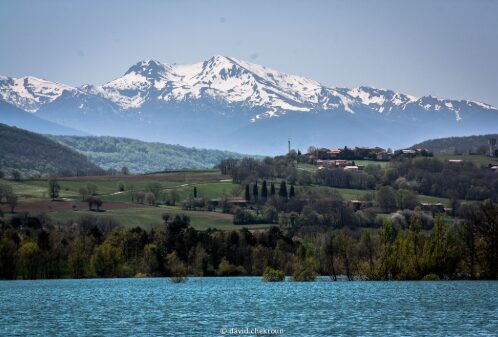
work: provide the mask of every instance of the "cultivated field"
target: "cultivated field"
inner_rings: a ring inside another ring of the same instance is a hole
[[[185,211],[179,206],[167,206],[163,205],[155,206],[131,202],[130,190],[146,190],[151,184],[160,187],[161,192],[167,192],[172,189],[177,189],[181,201],[193,194],[194,186],[197,190],[197,195],[206,199],[217,198],[225,195],[229,197],[235,194],[240,194],[240,185],[233,184],[231,179],[214,170],[205,171],[176,171],[142,175],[79,177],[59,178],[60,191],[59,200],[53,201],[48,197],[47,180],[28,180],[19,182],[0,180],[0,184],[6,184],[11,185],[15,193],[19,198],[19,203],[16,209],[17,213],[26,212],[34,214],[44,213],[50,218],[63,223],[77,220],[83,216],[90,216],[108,218],[112,218],[122,225],[128,227],[140,226],[144,228],[150,228],[154,226],[160,226],[163,222],[162,217],[163,213],[178,214],[187,214],[191,219],[191,223],[194,228],[201,230],[212,228],[227,230],[241,228],[241,226],[233,225],[233,216],[219,211],[214,212],[200,211]],[[88,204],[82,201],[78,191],[81,187],[85,187],[89,184],[97,185],[97,195],[103,202],[102,211],[98,212],[88,210]],[[267,228],[269,224],[244,226],[253,229]],[[1,205],[0,208],[9,216],[7,205]],[[125,190],[120,192],[119,185],[124,185]]]

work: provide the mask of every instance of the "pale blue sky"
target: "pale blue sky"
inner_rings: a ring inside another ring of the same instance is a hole
[[[215,54],[227,55],[265,65],[285,72],[307,76],[327,85],[351,87],[365,85],[391,89],[418,96],[430,94],[448,98],[480,100],[498,106],[498,0],[469,1],[254,1],[119,1],[115,0],[45,1],[1,0],[0,5],[0,74],[11,76],[32,75],[72,85],[101,84],[120,76],[134,63],[142,59],[155,59],[169,63],[191,63],[204,60]]]

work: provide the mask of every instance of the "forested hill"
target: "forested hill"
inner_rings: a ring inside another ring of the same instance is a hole
[[[18,170],[24,177],[32,177],[38,175],[53,175],[100,174],[103,170],[88,160],[85,156],[54,141],[44,136],[28,131],[0,123],[0,169],[4,174],[9,175],[14,170]]]
[[[458,137],[452,137],[428,140],[414,145],[411,148],[424,148],[429,150],[435,154],[473,153],[488,154],[488,142],[489,138],[498,138],[498,134],[490,134],[484,135]]]
[[[112,169],[121,170],[122,167],[126,167],[133,173],[157,172],[157,171],[187,168],[192,169],[198,169],[211,168],[216,165],[223,159],[230,157],[235,158],[241,158],[245,155],[226,151],[191,148],[178,145],[172,145],[160,143],[154,143],[125,138],[103,136],[99,137],[57,136],[49,136],[53,139],[64,145],[80,152],[87,156],[91,161],[105,169]]]

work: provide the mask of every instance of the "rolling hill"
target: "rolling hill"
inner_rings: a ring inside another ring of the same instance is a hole
[[[218,164],[222,159],[230,157],[235,158],[241,158],[246,156],[238,153],[217,150],[190,148],[178,145],[171,145],[167,144],[146,142],[128,138],[108,137],[48,136],[52,139],[66,146],[83,154],[94,163],[105,169],[112,169],[121,170],[122,167],[126,167],[133,173],[139,173],[154,172],[166,170],[183,169],[202,169],[211,168]]]
[[[0,170],[7,174],[13,170],[18,170],[25,177],[53,175],[73,175],[96,174],[102,174],[103,170],[99,167],[90,161],[83,155],[44,136],[28,131],[8,126],[4,124],[0,124]]]

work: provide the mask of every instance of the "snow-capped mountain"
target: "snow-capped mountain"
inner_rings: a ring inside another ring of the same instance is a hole
[[[271,153],[277,144],[291,136],[301,148],[313,143],[325,145],[376,145],[396,147],[433,136],[456,135],[497,131],[498,125],[498,110],[488,104],[465,100],[450,100],[427,96],[419,98],[389,90],[360,87],[351,89],[328,87],[305,77],[286,74],[263,66],[224,56],[215,56],[203,62],[185,65],[167,64],[152,60],[141,61],[131,67],[124,75],[101,86],[86,85],[76,88],[32,77],[16,78],[0,77],[0,97],[8,103],[54,122],[96,134],[133,136],[141,139],[174,142],[197,146],[214,146],[237,150],[256,150],[263,153]]]
[[[0,76],[0,98],[26,111],[35,112],[44,104],[52,102],[61,95],[64,90],[75,90],[74,88],[61,84],[34,77],[28,76],[16,78]]]

